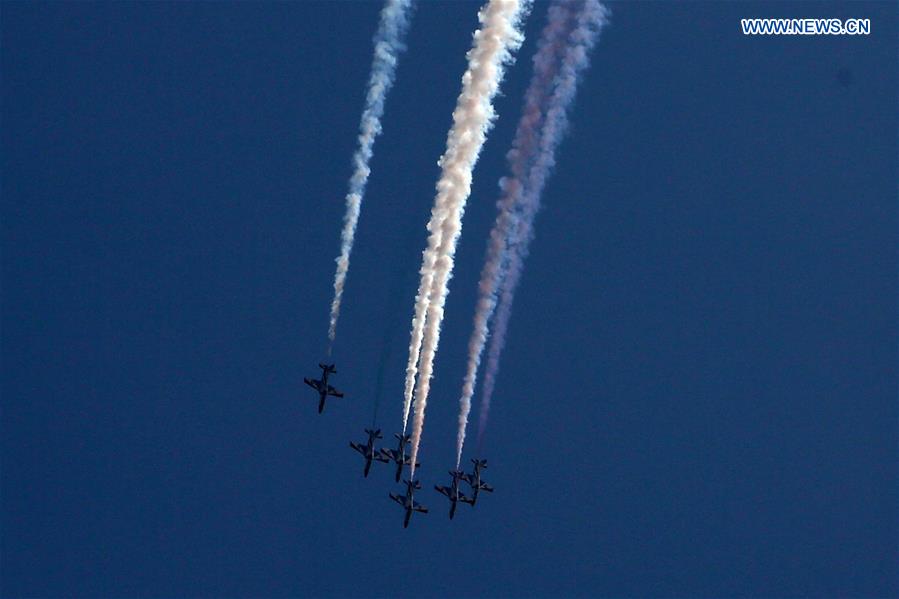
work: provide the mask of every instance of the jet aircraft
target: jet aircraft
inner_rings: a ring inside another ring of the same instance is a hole
[[[332,396],[340,398],[344,396],[344,394],[328,384],[328,378],[330,374],[336,374],[336,369],[334,364],[328,365],[319,363],[319,367],[323,370],[322,376],[319,380],[304,378],[304,382],[315,389],[319,393],[320,399],[318,413],[322,413],[324,408],[325,402],[327,396]]]
[[[407,528],[413,511],[428,513],[428,509],[420,503],[414,501],[413,496],[414,490],[421,489],[421,483],[417,480],[413,482],[408,480],[403,480],[407,487],[405,496],[400,496],[390,492],[390,498],[400,504],[405,509],[404,528]]]
[[[350,446],[355,450],[362,454],[365,459],[364,476],[368,476],[373,460],[387,463],[389,460],[381,455],[379,451],[374,449],[374,440],[382,438],[380,429],[377,430],[365,429],[365,431],[368,435],[368,441],[364,444],[350,442]]]
[[[474,466],[474,471],[470,474],[463,474],[462,477],[472,488],[472,495],[470,503],[473,508],[476,503],[478,497],[479,491],[493,492],[493,487],[481,479],[481,470],[487,467],[487,459],[471,459]]]
[[[466,497],[459,489],[459,482],[465,474],[460,470],[453,470],[449,472],[452,477],[452,482],[450,487],[435,485],[435,489],[442,494],[449,498],[451,505],[449,514],[449,518],[453,519],[456,509],[458,500],[467,503],[472,503],[472,500]]]
[[[401,477],[403,466],[411,464],[411,457],[405,452],[405,448],[411,438],[411,435],[406,435],[394,434],[394,436],[399,442],[396,450],[390,449],[380,449],[381,455],[396,464],[395,481],[399,482]],[[420,466],[420,463],[416,463],[416,468]]]

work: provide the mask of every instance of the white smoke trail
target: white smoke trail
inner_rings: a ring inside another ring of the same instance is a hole
[[[473,168],[495,116],[492,100],[498,90],[507,65],[513,61],[513,53],[522,44],[523,36],[519,27],[530,8],[530,0],[490,0],[479,12],[480,29],[474,34],[474,45],[467,55],[468,69],[462,77],[463,88],[453,114],[453,125],[448,135],[447,149],[439,163],[442,170],[437,186],[437,195],[428,228],[430,235],[423,259],[421,284],[417,298],[407,374],[414,371],[419,350],[414,343],[420,338],[420,371],[417,376],[415,414],[412,438],[410,475],[413,475],[420,441],[432,372],[456,246],[461,230],[462,218],[470,189]]]
[[[375,52],[372,65],[365,105],[361,119],[358,141],[359,145],[353,157],[354,171],[350,179],[346,202],[346,211],[341,237],[341,251],[338,257],[334,283],[334,296],[331,306],[329,330],[329,355],[336,333],[336,329],[354,238],[366,185],[370,171],[369,164],[372,156],[375,139],[381,131],[381,123],[386,97],[394,82],[398,53],[404,49],[402,40],[408,27],[412,0],[388,0],[381,12],[379,27],[374,39]]]
[[[567,47],[554,83],[555,88],[546,106],[546,115],[539,136],[539,145],[524,186],[524,192],[513,216],[513,224],[508,242],[508,262],[495,315],[493,335],[488,353],[479,418],[479,439],[483,434],[489,414],[490,402],[499,365],[499,358],[504,346],[515,293],[523,271],[523,264],[529,252],[529,245],[533,237],[533,223],[540,206],[540,198],[547,179],[555,164],[555,151],[565,134],[568,124],[567,112],[574,99],[580,74],[589,66],[589,53],[598,38],[600,29],[607,23],[608,10],[596,0],[585,0],[576,18],[576,25],[569,38]]]
[[[542,32],[533,60],[534,71],[525,96],[525,103],[511,148],[507,155],[511,175],[500,180],[501,196],[497,203],[498,213],[488,241],[485,263],[481,273],[472,333],[468,346],[467,370],[463,382],[458,421],[456,469],[459,468],[477,372],[488,334],[488,324],[496,306],[498,286],[504,275],[507,258],[507,242],[510,237],[514,210],[521,198],[527,166],[533,158],[539,138],[538,133],[543,117],[544,106],[551,89],[551,84],[559,69],[560,54],[564,50],[571,25],[573,2],[555,0],[548,10],[548,21]]]
[[[496,14],[501,7],[510,14],[520,12],[519,2],[491,2],[478,13],[482,29],[475,33],[475,45],[468,53],[469,67],[463,77],[463,88],[453,115],[454,123],[448,134],[446,154],[437,162],[443,170],[437,184],[438,193],[427,228],[429,232],[428,244],[423,253],[423,261],[420,271],[421,279],[415,302],[405,383],[403,422],[404,434],[407,427],[423,338],[427,309],[429,305],[436,260],[442,242],[443,224],[453,202],[458,203],[457,197],[460,193],[467,197],[473,167],[491,122],[493,109],[490,103],[498,88],[503,60],[502,49],[491,36],[495,36],[496,25],[490,25],[495,20],[504,18],[505,13]]]
[[[463,89],[453,114],[454,124],[448,134],[447,151],[438,163],[442,168],[442,175],[437,184],[438,193],[427,228],[429,232],[428,244],[423,254],[420,285],[416,296],[404,390],[403,430],[405,434],[412,401],[423,337],[427,310],[429,306],[438,251],[441,245],[443,232],[442,224],[450,210],[449,203],[456,201],[456,196],[462,189],[466,198],[470,187],[471,171],[490,124],[493,109],[490,102],[497,89],[502,72],[496,77],[495,69],[503,64],[499,49],[489,38],[483,44],[484,36],[480,30],[475,35],[475,46],[468,52],[469,68],[463,76]],[[489,12],[495,12],[501,3],[497,2],[485,6],[479,13],[479,19],[485,32],[488,26],[484,24]]]

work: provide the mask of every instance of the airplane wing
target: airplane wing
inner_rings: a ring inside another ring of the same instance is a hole
[[[389,461],[394,461],[395,459],[395,450],[383,448],[379,450],[382,456],[384,456]]]
[[[423,513],[428,513],[428,508],[427,508],[421,504],[417,503],[414,503],[414,505],[413,509],[416,511]]]
[[[390,461],[390,459],[376,452],[376,453],[373,454],[373,459],[380,462],[384,462],[385,463]]]
[[[315,380],[311,380],[307,378],[304,377],[304,382],[308,385],[312,387],[317,390],[319,390],[319,385],[320,385],[319,381]]]
[[[350,442],[350,446],[355,450],[362,454],[363,455],[365,455],[365,448],[361,445],[354,442]]]
[[[460,477],[461,479],[470,485],[474,485],[474,476],[471,474],[463,473]]]
[[[484,482],[481,482],[480,487],[480,489],[489,492],[493,492],[494,488],[490,485]]]
[[[451,490],[447,487],[443,486],[435,485],[435,489],[442,494],[448,497],[450,497]]]
[[[389,493],[391,499],[392,499],[401,505],[405,507],[405,503],[404,499],[406,498],[397,495],[393,493]]]
[[[328,394],[335,397],[343,397],[344,395],[343,393],[337,390],[334,387],[330,386],[328,388]]]

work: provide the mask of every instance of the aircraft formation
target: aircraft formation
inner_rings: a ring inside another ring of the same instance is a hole
[[[395,467],[394,482],[400,482],[404,467],[411,466],[411,457],[407,450],[412,435],[395,433],[398,444],[396,448],[376,447],[376,441],[383,439],[382,430],[365,428],[367,440],[363,442],[350,441],[349,446],[364,458],[363,477],[368,477],[373,463],[392,463]],[[472,459],[473,469],[470,474],[458,469],[449,471],[451,478],[451,486],[434,485],[436,490],[450,500],[449,518],[453,519],[459,502],[475,507],[480,491],[493,492],[493,487],[481,479],[481,471],[487,467],[487,461],[483,459]],[[413,512],[428,513],[428,508],[413,499],[414,492],[421,489],[420,481],[403,479],[406,489],[404,494],[389,493],[389,498],[398,503],[404,510],[404,528],[408,527]],[[320,380],[304,378],[305,383],[317,391],[319,400],[318,413],[322,414],[327,397],[343,398],[344,394],[336,389],[328,383],[329,376],[337,373],[335,364],[319,363],[322,373]],[[471,490],[471,498],[460,489],[460,481],[466,483]]]
[[[493,488],[481,478],[487,460],[474,459],[471,473],[460,468],[480,363],[485,362],[479,407],[478,440],[484,435],[515,293],[524,269],[544,186],[557,163],[555,153],[568,128],[568,116],[582,75],[589,65],[589,56],[610,13],[598,0],[554,0],[538,7],[546,10],[546,18],[532,62],[533,68],[512,145],[506,155],[508,174],[499,180],[500,195],[481,274],[459,404],[455,462],[449,486],[438,485],[434,488],[450,502],[449,517],[454,519],[459,503],[475,506],[481,492],[493,493]],[[429,511],[412,496],[422,485],[415,478],[427,406],[458,244],[475,165],[497,115],[493,101],[524,40],[524,22],[537,5],[531,0],[486,0],[478,14],[479,29],[474,36],[444,153],[437,162],[440,169],[433,206],[427,226],[428,236],[418,273],[420,278],[414,303],[404,381],[402,427],[396,449],[375,446],[382,437],[380,429],[366,429],[367,440],[349,443],[364,459],[363,476],[367,477],[374,463],[392,463],[396,483],[403,479],[403,468],[410,468],[404,494],[389,494],[405,511],[404,526],[408,526],[412,513]],[[410,24],[414,0],[385,0],[374,42],[375,49],[347,195],[329,319],[327,356],[332,354],[354,241],[371,166],[375,139],[381,132],[387,94],[395,81],[399,55],[405,47],[404,36]],[[344,394],[329,384],[329,376],[337,374],[334,364],[320,364],[321,378],[303,380],[318,393],[318,412],[322,412],[328,397],[341,398]]]

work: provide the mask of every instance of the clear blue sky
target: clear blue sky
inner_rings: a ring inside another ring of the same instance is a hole
[[[431,489],[453,464],[456,411],[479,268],[546,3],[538,3],[527,25],[528,39],[497,100],[499,119],[477,166],[449,300],[421,453],[422,501],[432,509],[403,531],[389,468],[376,464],[368,480],[348,442],[372,422],[378,362],[386,360],[378,424],[389,437],[401,424],[402,379],[416,277],[435,183],[479,4],[428,1],[416,13],[376,149],[335,348],[336,384],[348,394],[317,416],[312,391],[301,384],[323,356],[339,227],[380,3],[6,3],[2,4],[2,457],[0,587],[3,596],[695,596],[886,597],[898,594],[897,443],[897,5],[893,3],[616,3],[583,84],[537,224],[537,236],[515,309],[483,452],[496,492],[448,521],[445,501]],[[870,17],[873,34],[865,37],[744,37],[740,17]]]

